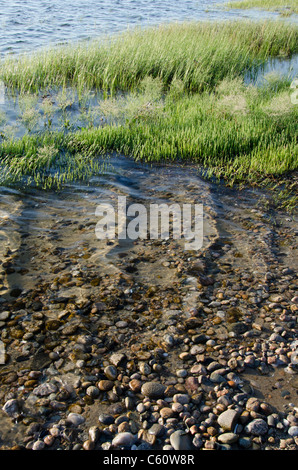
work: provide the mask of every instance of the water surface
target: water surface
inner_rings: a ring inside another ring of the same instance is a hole
[[[137,26],[144,27],[168,22],[196,20],[220,20],[246,18],[253,19],[280,18],[278,12],[271,12],[259,10],[227,10],[222,7],[227,0],[185,0],[181,1],[169,0],[69,0],[0,0],[0,54],[15,53],[35,50],[44,46],[99,37],[106,34],[113,34],[120,31]],[[297,15],[293,15],[282,21],[297,21]]]

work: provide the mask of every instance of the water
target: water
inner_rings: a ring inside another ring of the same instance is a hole
[[[115,275],[126,271],[130,265],[129,261],[139,259],[135,275],[138,282],[143,282],[148,288],[153,285],[168,285],[173,279],[173,269],[163,263],[171,260],[171,254],[177,250],[190,257],[185,250],[185,238],[164,240],[159,236],[157,243],[149,236],[145,239],[99,239],[95,233],[96,225],[100,218],[96,213],[97,204],[108,203],[117,210],[118,196],[126,196],[127,208],[133,204],[142,204],[150,215],[150,204],[203,204],[203,245],[196,256],[210,250],[215,252],[222,243],[227,249],[225,263],[237,268],[245,265],[249,272],[261,277],[268,271],[275,257],[277,242],[274,235],[275,215],[266,210],[265,200],[269,198],[259,189],[249,189],[237,192],[212,182],[203,180],[196,168],[190,165],[182,169],[177,165],[152,165],[139,163],[125,157],[111,156],[109,170],[103,176],[90,178],[89,184],[75,183],[65,187],[62,192],[46,192],[35,190],[24,192],[20,189],[0,187],[0,258],[3,262],[0,274],[0,293],[3,299],[9,299],[12,292],[16,289],[26,292],[44,283],[52,284],[58,275],[69,274],[75,278],[76,272],[95,269],[102,274]],[[284,232],[289,233],[298,227],[295,218],[280,215]],[[280,262],[284,261],[287,266],[295,266],[295,258],[283,246]],[[60,288],[59,296],[78,295],[77,288],[69,289]],[[190,291],[189,302],[193,302]]]
[[[70,0],[0,0],[0,56],[9,53],[17,53],[36,50],[42,47],[71,41],[86,40],[108,34],[112,34],[132,27],[154,25],[167,22],[195,20],[219,20],[243,18],[257,19],[280,18],[278,12],[269,12],[258,10],[225,10],[222,6],[226,0],[186,0],[182,1],[164,0],[159,1],[153,0]],[[297,18],[293,16],[282,21],[297,21]]]

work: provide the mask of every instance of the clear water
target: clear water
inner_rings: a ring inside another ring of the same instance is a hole
[[[269,12],[257,10],[227,10],[222,7],[227,0],[184,0],[180,1],[172,0],[67,0],[0,0],[0,56],[9,53],[16,53],[35,50],[42,47],[63,42],[86,40],[137,26],[143,27],[168,22],[195,20],[213,20],[245,18],[255,19],[280,18],[278,12]],[[297,21],[296,15],[282,21]]]

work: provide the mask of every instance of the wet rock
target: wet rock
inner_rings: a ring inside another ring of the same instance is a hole
[[[19,411],[19,403],[17,399],[11,399],[7,401],[6,402],[2,408],[2,409],[5,413],[11,417],[18,415]]]
[[[112,389],[114,386],[114,382],[110,380],[102,380],[98,382],[98,389],[102,391],[107,391],[112,390]]]
[[[233,333],[238,336],[238,335],[242,335],[244,333],[248,330],[248,328],[246,324],[242,322],[235,322],[237,323],[232,323],[227,325],[227,327],[228,331]]]
[[[56,385],[51,383],[43,383],[35,388],[33,392],[35,395],[40,396],[42,397],[47,396],[58,391],[58,389]]]
[[[91,397],[93,398],[97,398],[99,396],[100,392],[98,387],[94,386],[89,386],[86,390],[86,394]]]
[[[106,367],[105,366],[104,372],[107,379],[111,380],[115,380],[117,378],[118,372],[115,366],[110,365]]]

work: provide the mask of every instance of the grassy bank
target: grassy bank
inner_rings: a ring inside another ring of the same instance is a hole
[[[86,101],[79,99],[90,89],[103,92],[96,107],[100,120],[99,126],[87,119],[85,127],[72,128],[67,117],[60,129],[50,128],[50,112],[44,104],[42,117],[45,121],[43,129],[33,130],[32,117],[37,111],[36,104],[22,111],[30,124],[25,135],[19,139],[11,138],[3,132],[0,145],[1,184],[32,184],[45,188],[61,187],[64,183],[101,173],[105,167],[98,156],[115,152],[148,162],[193,162],[207,175],[224,179],[231,184],[241,182],[255,183],[271,177],[281,177],[297,169],[297,156],[298,106],[291,102],[290,80],[285,77],[268,77],[261,88],[244,84],[243,77],[246,72],[263,63],[266,58],[280,55],[289,56],[298,52],[298,29],[278,23],[250,23],[238,23],[176,25],[126,33],[110,40],[100,47],[94,43],[74,48],[69,47],[6,60],[1,67],[0,77],[23,102],[46,92],[53,101],[59,101],[55,88],[60,90],[67,85],[76,88],[78,99],[77,108],[83,110],[86,116],[95,109],[93,102],[89,110]],[[70,106],[66,99],[62,108]]]
[[[234,1],[234,0],[226,4],[228,8],[243,9],[248,9],[255,8],[270,11],[277,11],[283,16],[289,16],[293,14],[298,14],[298,4],[297,0],[246,0]]]

